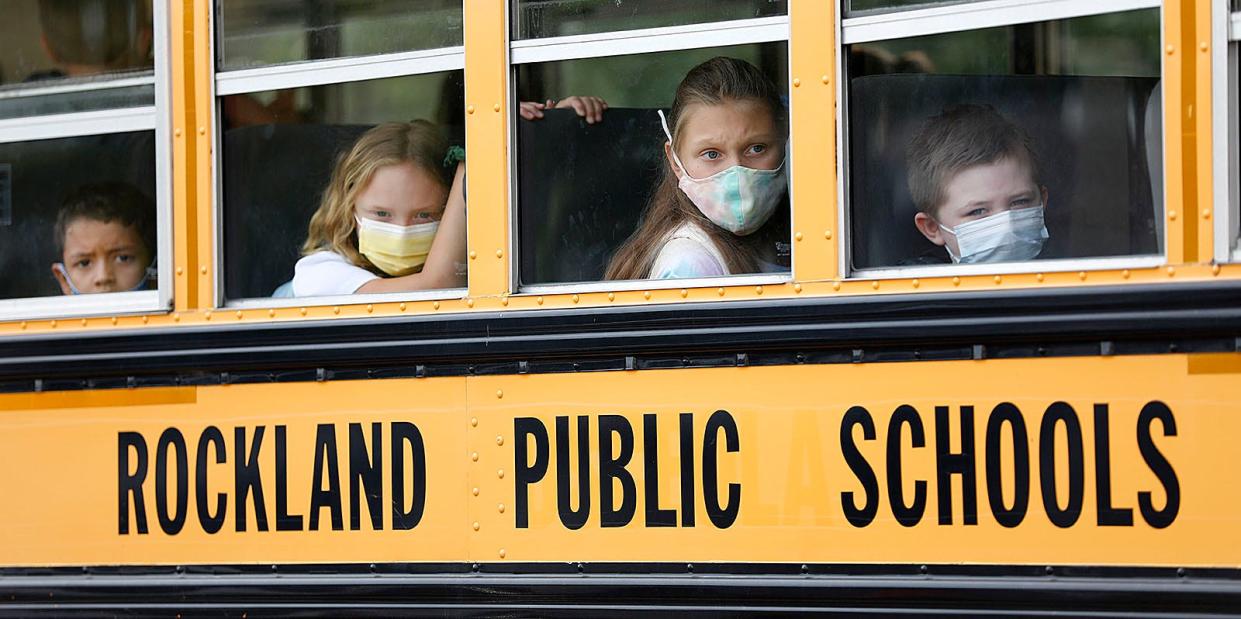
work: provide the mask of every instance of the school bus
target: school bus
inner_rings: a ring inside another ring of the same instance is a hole
[[[1229,616],[1241,610],[1241,493],[1234,450],[1241,431],[1241,217],[1238,213],[1238,62],[1241,4],[1235,0],[620,0],[407,0],[396,2],[250,0],[10,1],[0,25],[0,386],[0,615],[77,614],[748,614],[752,613]],[[718,55],[755,65],[783,92],[788,114],[787,197],[773,270],[713,277],[607,281],[603,269],[638,222],[665,157],[658,116],[687,70]],[[464,288],[312,297],[283,294],[335,160],[371,125],[425,117],[466,148],[467,250]],[[1042,190],[1045,242],[1036,259],[958,263],[919,226],[906,152],[927,119],[962,103],[991,109],[1026,134]],[[68,247],[67,194],[102,183],[126,183],[148,199],[150,265],[138,284],[87,295]],[[521,106],[575,95],[608,101],[598,123],[561,108],[529,120]]]

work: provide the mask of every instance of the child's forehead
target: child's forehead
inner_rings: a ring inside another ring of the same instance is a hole
[[[963,165],[945,175],[942,184],[942,189],[948,189],[955,185],[976,185],[981,183],[996,184],[1017,184],[1026,185],[1035,183],[1033,164],[1028,157],[1013,154],[1001,157],[992,161],[980,162]]]
[[[69,221],[65,226],[65,240],[66,246],[73,244],[84,244],[125,241],[141,245],[142,241],[136,226],[126,224],[119,219],[103,220],[85,216],[79,216]]]

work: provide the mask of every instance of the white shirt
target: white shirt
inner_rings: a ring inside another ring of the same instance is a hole
[[[672,232],[664,242],[652,265],[648,278],[655,279],[704,277],[729,275],[726,261],[712,240],[695,223],[687,222]]]
[[[295,266],[295,273],[292,281],[293,295],[297,297],[342,295],[355,293],[363,284],[380,278],[372,272],[348,262],[346,258],[334,252],[324,250],[311,254],[300,259]]]

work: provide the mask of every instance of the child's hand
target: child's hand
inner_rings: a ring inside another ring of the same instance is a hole
[[[608,108],[607,103],[601,98],[593,96],[570,96],[554,104],[550,99],[547,103],[547,107],[554,107],[558,109],[571,108],[589,124],[600,122],[604,111]]]
[[[534,120],[543,118],[543,111],[548,104],[532,102],[520,102],[519,107],[519,113],[521,117],[527,120]]]

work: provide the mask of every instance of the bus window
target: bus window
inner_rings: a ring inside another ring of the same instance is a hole
[[[788,0],[683,0],[673,3],[662,0],[633,0],[625,2],[584,2],[580,0],[518,0],[512,20],[513,40],[530,39],[686,25],[787,15]]]
[[[778,14],[745,22],[741,44],[705,48],[685,43],[672,33],[652,46],[648,38],[602,34],[588,36],[609,43],[611,49],[586,58],[579,44],[527,47],[518,42],[513,46],[515,96],[519,101],[554,103],[573,95],[599,98],[608,106],[599,118],[582,118],[572,109],[548,109],[537,119],[517,118],[515,158],[519,275],[523,291],[536,291],[541,286],[620,280],[687,279],[733,275],[787,278],[790,261],[790,224],[787,194],[787,23],[784,3],[734,2],[713,4],[712,19]],[[517,28],[539,11],[549,12],[540,23],[559,32],[594,30],[593,13],[569,12],[570,3],[527,3],[518,8]],[[688,23],[705,18],[704,6],[640,3],[630,8],[657,25]],[[703,126],[742,126],[752,134],[730,136],[729,143],[711,144]],[[741,92],[741,102],[705,106],[700,93],[724,88]],[[686,112],[678,118],[674,99],[684,81]],[[600,5],[591,9],[607,16],[614,8]],[[664,150],[671,133],[678,148]]]
[[[341,0],[223,0],[219,3],[218,50],[220,71],[243,69],[266,65],[434,49],[463,45],[461,0],[391,0],[384,2],[349,2]]]
[[[977,2],[981,0],[845,0],[845,15],[851,17],[857,15],[880,13],[911,9],[937,7],[949,4],[957,4],[969,2]]]
[[[1241,96],[1239,92],[1241,81],[1241,43],[1241,0],[1232,0],[1229,6],[1213,4],[1212,82],[1214,119],[1214,178],[1215,212],[1223,215],[1215,220],[1215,259],[1222,262],[1241,261],[1241,187],[1241,148],[1238,133],[1241,127]]]
[[[850,31],[851,19],[844,20],[846,88],[848,206],[852,270],[862,276],[879,269],[931,268],[939,265],[1016,264],[1018,268],[1056,269],[1043,261],[1060,259],[1061,269],[1081,269],[1080,259],[1156,257],[1161,251],[1163,203],[1159,9],[1147,9],[961,31],[896,37],[905,27],[918,32],[917,23],[877,30],[871,25]]]
[[[5,18],[0,21],[0,120],[13,118],[150,105],[154,103],[153,53],[154,33],[150,0],[14,0],[5,3]]]
[[[307,298],[386,293],[442,295],[465,286],[464,161],[464,99],[461,2],[348,3],[344,2],[255,2],[226,0],[223,4],[217,79],[220,168],[219,206],[223,240],[223,295],[231,305],[305,303]],[[301,60],[300,64],[237,68]]]

